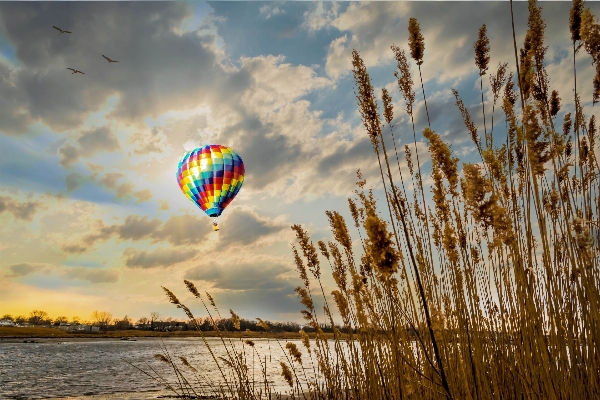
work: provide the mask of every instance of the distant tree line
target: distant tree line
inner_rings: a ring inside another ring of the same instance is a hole
[[[52,318],[44,310],[32,310],[28,317],[21,315],[14,317],[7,313],[0,319],[11,321],[15,324],[54,327],[67,324],[76,325],[87,325],[99,327],[101,331],[127,330],[133,329],[159,331],[196,330],[196,324],[201,331],[214,331],[213,320],[207,317],[199,317],[195,321],[160,316],[158,312],[152,312],[149,317],[143,317],[134,322],[130,317],[114,318],[111,313],[104,311],[94,311],[89,320],[84,320],[77,316],[70,318],[63,316]],[[279,322],[265,321],[271,332],[297,332],[302,329],[309,333],[315,330],[311,328],[294,322]],[[240,318],[240,330],[258,332],[265,331],[256,321]],[[229,318],[219,318],[214,320],[220,330],[236,331],[233,321]],[[323,324],[322,328],[324,332],[332,332],[332,328]]]

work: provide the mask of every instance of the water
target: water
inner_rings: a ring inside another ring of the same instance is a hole
[[[224,383],[222,376],[201,338],[184,338],[170,339],[141,338],[136,341],[105,340],[89,341],[37,340],[41,343],[8,343],[0,341],[0,399],[33,399],[104,395],[129,392],[138,392],[137,398],[156,398],[163,386],[128,364],[125,360],[148,371],[150,366],[171,383],[176,382],[172,368],[155,358],[155,354],[162,352],[162,342],[184,371],[190,372],[190,379],[195,381],[193,373],[183,366],[177,357],[181,355],[187,358],[190,364],[196,368],[202,376],[200,383],[194,385],[203,390],[205,395],[215,394],[214,388]],[[278,344],[272,339],[254,339],[256,352],[253,359],[253,349],[237,339],[232,339],[237,351],[244,353],[251,380],[254,372],[257,388],[262,386],[259,356],[264,365],[266,355],[267,379],[276,392],[282,393],[290,389],[281,376],[280,360],[288,361]],[[311,361],[299,340],[289,340],[295,343],[303,354],[304,367],[294,363],[300,381],[304,382],[313,375]],[[226,350],[219,338],[206,338],[216,357],[222,356],[227,358]],[[280,340],[281,345],[285,347],[286,340]]]

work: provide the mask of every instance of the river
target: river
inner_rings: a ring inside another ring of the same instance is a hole
[[[128,362],[148,371],[151,367],[163,378],[176,386],[176,378],[172,368],[154,357],[158,353],[163,353],[163,345],[184,371],[189,372],[188,377],[203,395],[216,394],[215,388],[225,382],[206,346],[201,338],[168,338],[163,341],[155,338],[139,338],[135,341],[108,340],[102,339],[81,341],[67,339],[35,340],[40,343],[23,343],[23,340],[0,341],[0,399],[42,399],[75,398],[85,396],[135,393],[135,396],[123,396],[132,399],[154,399],[167,393],[160,384],[132,366]],[[266,361],[267,369],[267,380],[275,392],[282,393],[290,389],[281,375],[280,360],[289,361],[274,339],[253,339],[256,352],[238,339],[231,339],[236,351],[244,353],[250,379],[254,376],[256,388],[264,386],[260,365]],[[306,382],[313,370],[310,358],[299,340],[291,340],[303,354],[303,367],[294,362],[296,372],[300,382]],[[206,338],[216,357],[227,356],[225,347],[219,338]],[[195,380],[193,371],[181,364],[178,356],[184,356],[202,377]],[[280,340],[280,344],[285,348],[286,340]],[[221,361],[226,375],[228,370]]]

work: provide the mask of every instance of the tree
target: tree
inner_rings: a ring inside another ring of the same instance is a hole
[[[33,325],[40,325],[47,320],[48,320],[48,315],[45,311],[37,310],[33,310],[30,314],[29,320],[28,322]]]
[[[14,320],[14,322],[18,324],[22,324],[26,322],[27,322],[27,318],[25,316],[21,315],[19,316],[17,316]]]
[[[117,330],[125,330],[130,329],[131,325],[131,319],[126,315],[122,320],[115,319],[114,324],[114,328]]]
[[[150,315],[150,325],[151,330],[154,330],[154,326],[155,322],[158,322],[160,317],[158,312],[151,312]]]
[[[13,321],[14,323],[14,321],[13,317],[9,314],[6,314],[1,318],[0,319]]]
[[[55,326],[59,326],[62,323],[68,323],[68,318],[65,316],[59,316],[54,320],[54,324]]]
[[[104,311],[100,312],[96,310],[92,313],[92,319],[93,323],[99,325],[101,330],[102,330],[106,331],[113,317],[111,313]]]
[[[150,320],[148,318],[144,317],[142,317],[136,322],[136,326],[137,325],[144,327],[150,323]]]
[[[73,316],[71,320],[71,322],[72,324],[77,325],[81,323],[80,320],[81,319],[77,316]]]

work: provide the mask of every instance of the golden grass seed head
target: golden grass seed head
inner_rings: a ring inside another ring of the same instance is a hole
[[[323,241],[319,240],[318,243],[318,245],[322,255],[327,258],[328,261],[330,259],[330,255],[327,248],[325,243]]]
[[[555,117],[558,113],[561,107],[560,100],[561,100],[556,90],[553,90],[551,95],[550,104],[550,113],[552,117]]]
[[[379,120],[379,112],[375,100],[374,91],[364,62],[357,51],[353,49],[352,54],[353,60],[352,60],[354,80],[359,92],[357,97],[359,109],[365,127],[374,147],[377,147],[379,134],[381,130]]]
[[[405,156],[409,170],[411,176],[412,175],[414,174],[412,159],[411,155],[411,151],[407,144],[406,146],[405,144]]]
[[[499,97],[501,88],[505,83],[507,77],[505,76],[508,64],[509,63],[503,63],[499,62],[497,71],[495,75],[490,75],[490,84],[494,97],[494,105]]]
[[[309,281],[306,269],[300,256],[294,244],[292,244],[293,251],[294,255],[294,260],[298,271],[303,282],[306,287],[309,287]]]
[[[251,340],[246,340],[245,343],[246,344],[251,347],[254,347],[255,345],[255,343]]]
[[[235,329],[240,330],[241,323],[240,321],[240,317],[236,314],[230,309],[231,319]]]
[[[185,280],[184,281],[184,282],[189,291],[196,297],[199,298],[201,297],[199,292],[195,286],[191,281]]]
[[[383,275],[389,275],[395,273],[398,268],[398,263],[399,257],[391,239],[391,235],[387,228],[386,224],[375,212],[367,217],[364,225],[368,238],[366,242],[367,252],[373,261],[373,263],[378,272]]]
[[[580,166],[582,166],[586,164],[588,160],[589,152],[590,148],[589,148],[587,139],[588,138],[584,137],[580,140],[580,147],[579,145],[580,151],[580,155],[579,162]]]
[[[415,93],[413,90],[413,83],[407,58],[403,49],[394,45],[391,46],[394,53],[397,64],[398,71],[394,71],[394,75],[397,79],[399,89],[406,103],[406,112],[410,115],[412,115],[412,106],[415,100]]]
[[[301,300],[301,302],[309,311],[313,312],[314,310],[314,305],[312,300],[308,292],[305,288],[298,286],[295,290],[296,294],[297,293]]]
[[[338,308],[341,317],[346,325],[349,325],[349,320],[350,312],[347,300],[341,292],[335,290],[331,292],[331,293]]]
[[[162,354],[155,354],[154,358],[160,361],[168,364],[170,363],[169,359]]]
[[[267,331],[270,329],[267,323],[260,318],[256,318],[259,322],[259,326],[260,326]]]
[[[193,367],[184,356],[179,356],[179,359],[182,361],[183,365],[189,368],[195,372],[197,372],[196,368]]]
[[[180,305],[181,304],[180,302],[174,294],[168,289],[163,286],[161,286],[164,291],[172,304]]]
[[[457,164],[459,160],[458,158],[452,158],[452,154],[448,145],[443,141],[441,139],[439,135],[435,133],[429,128],[425,128],[423,132],[424,137],[429,141],[430,145],[429,147],[433,162],[437,165],[444,174],[449,184],[451,193],[457,196],[458,173]]]
[[[280,364],[282,368],[282,372],[281,374],[289,385],[291,387],[293,387],[293,381],[292,374],[289,368],[285,362],[280,362]]]
[[[416,61],[418,65],[422,65],[425,47],[424,39],[421,33],[420,26],[416,18],[410,18],[408,27],[409,35],[409,45],[411,52],[412,58]]]
[[[336,211],[326,211],[326,215],[328,216],[334,237],[345,249],[348,253],[352,253],[352,243],[347,226],[343,217]]]
[[[531,167],[534,173],[541,176],[545,170],[544,164],[551,159],[551,153],[547,151],[550,142],[541,140],[542,134],[542,129],[539,124],[536,109],[527,104],[524,111],[524,122],[526,129],[528,152]]]
[[[596,104],[600,99],[600,62],[596,67],[596,72],[593,81],[593,90],[594,88],[593,95],[593,104]]]
[[[477,133],[477,128],[472,121],[468,112],[463,102],[460,98],[457,90],[451,89],[456,99],[456,104],[461,112],[464,122],[471,135],[472,140],[476,145],[480,153],[482,149],[480,140]]]
[[[311,353],[310,342],[308,334],[302,329],[299,332],[301,336],[301,339],[303,344],[307,350],[309,354]]]
[[[600,26],[596,21],[596,19],[591,12],[589,8],[588,8],[583,11],[581,15],[580,36],[586,51],[592,58],[594,64],[598,64],[600,60]]]
[[[216,305],[213,298],[212,297],[208,292],[205,292],[206,295],[209,300],[210,303],[212,307],[216,307]]]
[[[585,5],[583,0],[574,0],[570,11],[569,26],[571,34],[571,38],[573,42],[581,40],[580,32],[582,20],[582,13]]]
[[[294,357],[295,361],[302,365],[302,353],[300,352],[295,344],[291,342],[286,342],[286,347],[291,356]]]
[[[594,151],[597,135],[597,130],[596,126],[595,115],[591,115],[589,122],[588,131],[588,136],[590,140],[590,147],[592,152]]]
[[[310,272],[314,275],[316,279],[319,279],[321,274],[320,269],[320,265],[315,247],[309,238],[307,231],[303,230],[301,226],[296,224],[291,227],[296,233],[296,235],[300,242],[300,246],[307,261],[307,266]]]
[[[567,137],[570,133],[571,127],[572,126],[571,113],[569,112],[570,113],[566,113],[564,117],[563,128],[563,136]]]
[[[384,118],[387,124],[391,124],[391,123],[393,119],[393,108],[392,99],[388,92],[386,88],[382,88],[382,99],[384,107]]]
[[[359,228],[359,216],[358,209],[356,204],[352,198],[348,198],[349,206],[352,217],[355,223],[355,227]]]
[[[489,52],[490,51],[489,40],[487,36],[487,29],[484,23],[479,30],[479,35],[477,40],[474,44],[475,56],[475,61],[477,68],[478,66],[480,76],[485,75],[487,70],[490,59]]]

